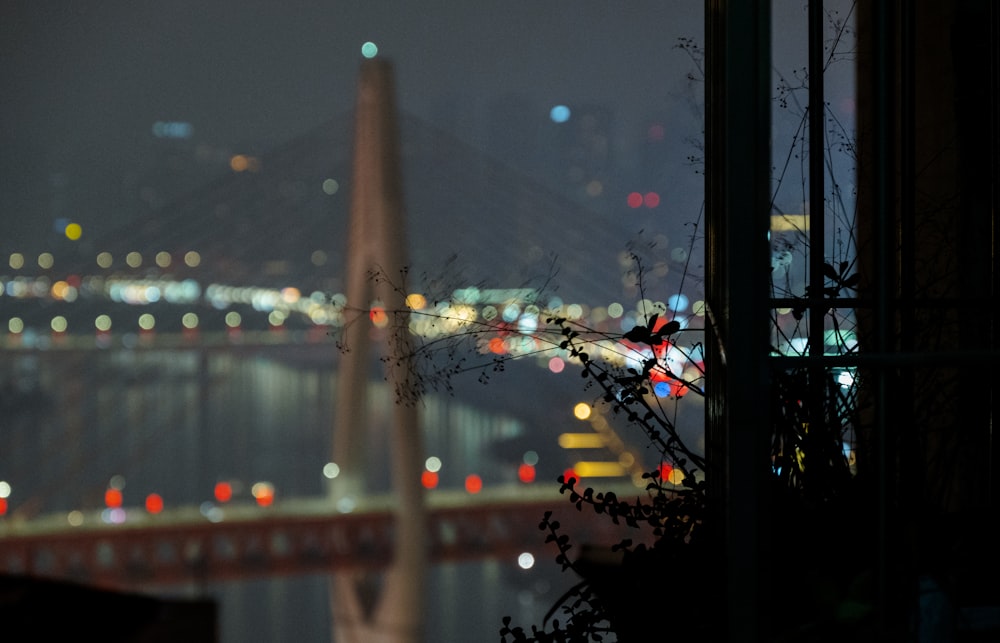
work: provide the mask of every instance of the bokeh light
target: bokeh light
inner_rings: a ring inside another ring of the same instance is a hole
[[[374,42],[368,41],[363,44],[361,48],[361,52],[362,56],[368,59],[374,58],[378,53],[378,46]]]
[[[526,463],[521,463],[518,468],[518,479],[523,483],[530,483],[535,481],[536,475],[536,471],[534,465]]]
[[[146,498],[145,503],[145,507],[148,512],[152,514],[157,514],[163,511],[164,506],[164,502],[161,496],[155,493],[151,493]]]
[[[476,474],[471,474],[465,478],[465,488],[468,493],[473,494],[479,493],[483,487],[483,482],[480,476]]]
[[[213,494],[217,501],[223,503],[229,502],[233,496],[233,489],[232,484],[226,481],[221,481],[216,483]]]
[[[264,507],[272,505],[275,497],[275,490],[273,485],[268,482],[256,482],[251,488],[251,493],[258,505]]]
[[[123,502],[123,495],[122,490],[111,487],[109,487],[105,492],[104,496],[105,504],[108,508],[118,508],[122,506]]]
[[[565,123],[570,119],[571,111],[566,105],[559,104],[551,108],[550,113],[550,119],[556,123]]]
[[[421,485],[427,489],[435,489],[439,483],[439,474],[436,472],[426,470],[421,473]]]

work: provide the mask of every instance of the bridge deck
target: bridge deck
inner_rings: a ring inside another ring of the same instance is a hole
[[[180,508],[149,516],[136,509],[124,524],[106,524],[97,519],[76,527],[68,527],[64,517],[51,517],[20,524],[0,524],[0,564],[4,572],[78,581],[102,587],[121,588],[267,576],[384,568],[391,562],[394,520],[391,497],[369,497],[351,513],[337,513],[326,499],[290,499],[273,507],[227,505],[217,521],[209,520],[195,508]],[[522,552],[558,554],[554,545],[548,544],[538,526],[545,511],[551,510],[575,542],[612,543],[636,533],[588,510],[577,511],[553,485],[499,489],[473,496],[464,492],[440,490],[428,494],[427,507],[431,562],[514,556]],[[630,486],[615,492],[636,495],[643,492]]]

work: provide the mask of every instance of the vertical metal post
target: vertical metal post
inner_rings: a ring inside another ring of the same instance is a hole
[[[892,54],[895,41],[893,23],[890,15],[891,3],[877,2],[872,7],[871,51],[872,183],[873,248],[875,252],[873,288],[874,312],[873,353],[888,356],[893,350],[891,337],[896,317],[894,266],[897,255],[894,231],[895,140],[893,122],[894,59]],[[897,546],[894,513],[896,498],[896,469],[895,462],[897,439],[888,412],[893,390],[891,371],[884,365],[873,370],[875,398],[874,402],[875,468],[878,476],[876,508],[877,512],[876,539],[877,593],[880,633],[883,638],[890,637],[894,629],[896,598],[891,590],[893,571],[893,547]]]
[[[990,32],[991,104],[990,108],[991,130],[991,163],[993,180],[990,192],[991,213],[992,255],[990,259],[991,273],[990,299],[992,303],[993,311],[997,310],[998,292],[1000,285],[1000,274],[997,257],[998,239],[997,216],[1000,211],[1000,180],[996,180],[1000,173],[1000,7],[995,3],[990,3]],[[998,399],[997,392],[1000,379],[995,369],[990,369],[990,403],[988,495],[990,507],[994,509],[1000,508],[1000,473],[997,469],[1000,464],[1000,438],[997,434],[995,423],[998,413]],[[997,316],[993,314],[990,321],[990,350],[996,350],[998,337]]]
[[[822,0],[810,0],[808,7],[808,68],[809,162],[808,166],[809,186],[809,285],[812,298],[822,298],[824,284],[825,222],[825,122],[824,75],[823,6]],[[810,308],[809,321],[809,354],[813,357],[821,357],[824,352],[824,325],[825,311],[821,303]]]
[[[808,81],[809,153],[808,162],[809,208],[809,284],[810,298],[815,302],[809,308],[808,328],[809,338],[809,354],[813,359],[808,370],[809,404],[808,412],[809,429],[806,435],[807,443],[811,443],[806,452],[825,458],[828,444],[824,439],[826,419],[826,391],[825,382],[826,370],[820,361],[825,351],[825,323],[827,308],[825,291],[825,224],[826,118],[824,76],[824,9],[822,0],[810,0],[808,7]],[[808,467],[806,473],[816,471],[816,467]]]
[[[770,556],[768,546],[769,507],[766,493],[769,476],[770,431],[767,359],[769,343],[769,292],[770,254],[768,236],[770,216],[770,1],[707,0],[706,5],[706,193],[708,269],[705,282],[709,310],[708,347],[707,418],[708,472],[714,518],[721,527],[719,547],[724,551],[726,617],[722,619],[728,631],[718,633],[718,640],[747,642],[767,639],[767,622],[762,616],[768,603]]]

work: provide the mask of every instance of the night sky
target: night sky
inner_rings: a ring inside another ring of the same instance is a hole
[[[681,160],[690,152],[680,142],[692,133],[685,74],[693,69],[690,59],[675,47],[678,37],[702,38],[700,3],[683,12],[667,2],[629,2],[627,11],[616,3],[591,1],[519,2],[275,2],[222,0],[216,2],[111,0],[98,3],[3,0],[0,16],[0,245],[7,253],[51,234],[53,219],[65,216],[82,224],[85,234],[105,231],[132,216],[135,177],[146,171],[153,139],[151,127],[156,121],[189,121],[196,142],[234,151],[266,151],[351,108],[362,44],[372,40],[395,65],[399,107],[490,153],[485,135],[488,105],[504,97],[516,97],[530,112],[512,115],[512,126],[548,117],[548,109],[555,104],[593,104],[613,110],[615,122],[613,145],[626,167],[651,121],[684,123],[684,133],[667,126]]]

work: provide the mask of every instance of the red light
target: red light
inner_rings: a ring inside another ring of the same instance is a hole
[[[580,478],[577,474],[573,468],[569,468],[564,471],[563,476],[564,481],[568,484],[571,478],[579,482]]]
[[[6,498],[0,497],[0,515],[5,515],[8,510],[8,502]]]
[[[380,327],[384,327],[388,322],[388,316],[384,308],[378,307],[373,307],[369,313],[370,319],[375,326]]]
[[[668,480],[673,470],[672,464],[665,463],[661,463],[659,467],[659,472],[660,480]]]
[[[145,504],[146,509],[149,513],[156,514],[160,513],[164,507],[164,503],[162,498],[159,494],[151,493],[146,497]]]
[[[224,503],[231,500],[233,492],[231,484],[227,482],[220,482],[215,485],[214,491],[214,495],[217,501]]]
[[[638,208],[642,206],[643,202],[643,196],[637,192],[633,192],[628,195],[627,199],[627,203],[630,208]]]
[[[270,506],[274,502],[275,496],[275,491],[274,487],[271,483],[262,481],[254,484],[251,489],[251,492],[257,504],[262,507]]]
[[[505,350],[504,340],[498,337],[493,337],[489,342],[489,349],[492,353],[497,354],[503,354]]]
[[[648,192],[643,196],[643,201],[647,208],[654,208],[658,206],[660,202],[660,196],[655,192]]]
[[[523,462],[518,469],[518,477],[521,482],[526,483],[530,483],[534,481],[536,476],[535,466]]]
[[[438,485],[439,477],[437,473],[425,470],[421,475],[421,482],[424,487],[428,489],[433,489]]]
[[[121,490],[110,488],[105,491],[105,503],[108,508],[118,508],[122,506],[123,500],[123,496]]]
[[[468,493],[473,494],[479,493],[482,489],[483,484],[479,475],[472,474],[465,478],[465,488]]]

